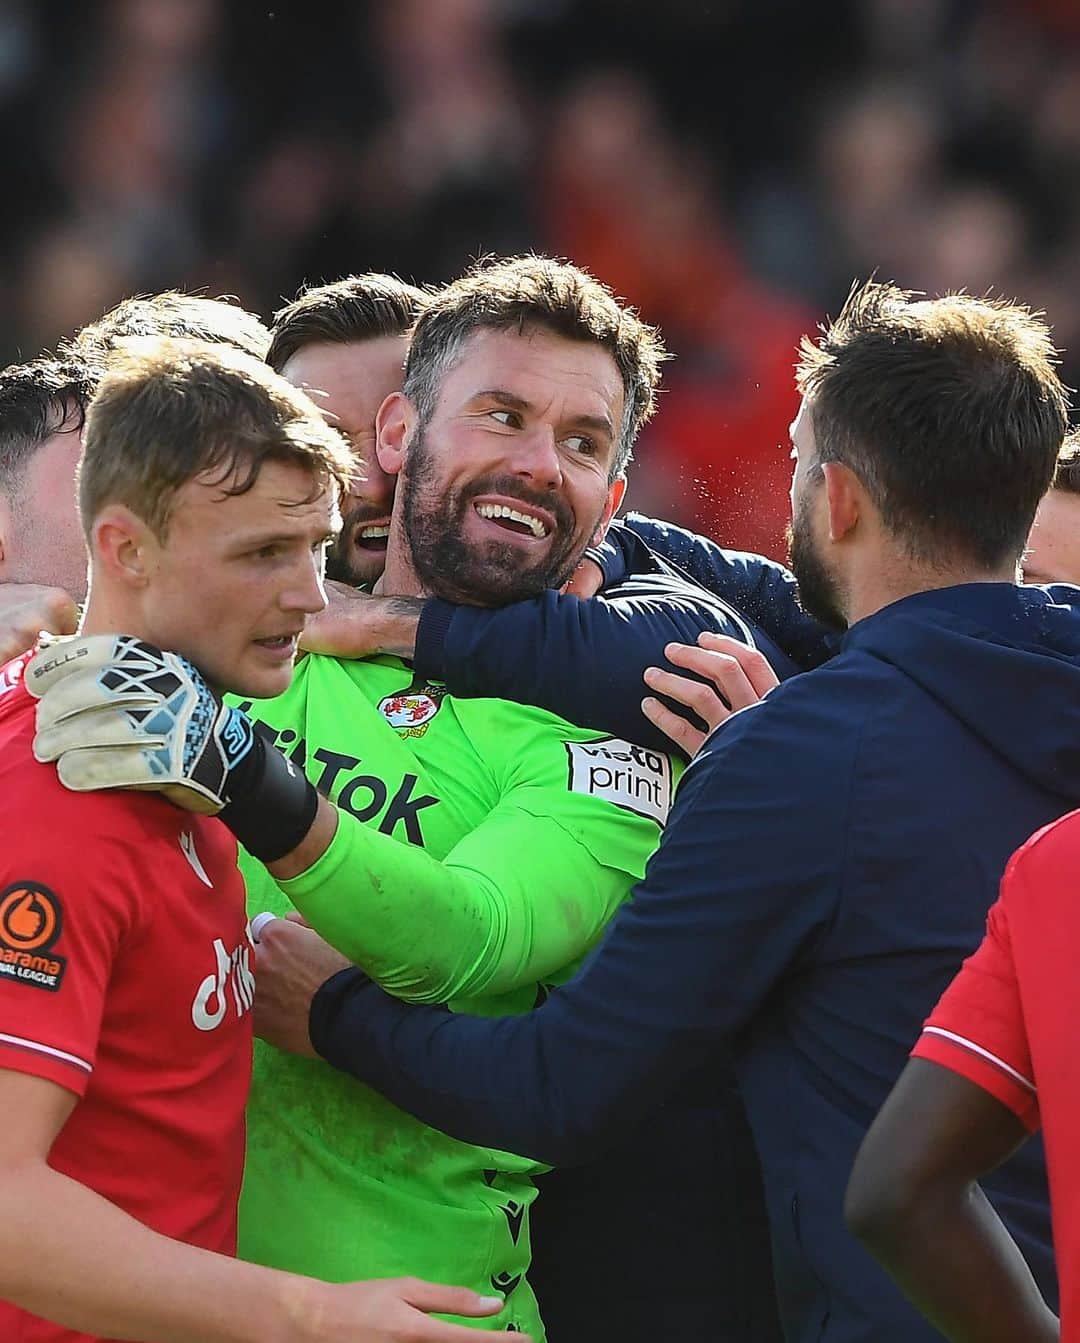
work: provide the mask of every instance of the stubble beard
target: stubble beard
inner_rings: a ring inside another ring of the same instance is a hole
[[[804,611],[830,629],[837,631],[846,630],[848,622],[842,608],[840,588],[826,566],[814,543],[808,511],[803,507],[797,507],[786,531],[789,567],[796,579],[798,587],[798,600]]]
[[[385,520],[386,514],[385,509],[377,509],[361,502],[343,514],[341,530],[327,550],[326,565],[326,577],[355,587],[369,586],[379,578],[385,564],[385,550],[373,549],[364,553],[364,559],[369,562],[364,566],[353,553],[354,540],[360,529],[372,522]]]

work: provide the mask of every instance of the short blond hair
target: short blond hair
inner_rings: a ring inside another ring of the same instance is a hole
[[[80,329],[70,343],[77,350],[102,357],[129,340],[147,337],[164,337],[202,341],[233,346],[258,359],[265,358],[272,335],[261,319],[227,296],[214,299],[169,289],[152,295],[137,295],[123,299],[100,318]]]
[[[225,493],[239,495],[252,487],[265,460],[293,461],[312,473],[312,500],[331,482],[345,488],[353,465],[352,451],[311,400],[259,360],[230,346],[160,337],[129,341],[114,352],[87,411],[84,450],[78,473],[79,507],[87,537],[95,517],[108,503],[124,503],[164,540],[173,499],[180,486],[207,472],[216,472]]]

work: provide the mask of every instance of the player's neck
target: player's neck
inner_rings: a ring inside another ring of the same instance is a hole
[[[97,581],[91,576],[90,586],[79,627],[80,635],[109,634],[125,634],[138,638],[149,638],[141,613],[125,595],[109,590],[106,584]]]
[[[1013,583],[1017,581],[1016,561],[1008,561],[996,566],[983,566],[967,562],[932,566],[900,563],[887,564],[857,575],[851,583],[846,614],[850,625],[910,595],[973,583]]]
[[[373,588],[375,595],[424,598],[430,595],[423,586],[415,571],[408,546],[395,537],[393,528],[388,543],[386,562],[382,575]]]

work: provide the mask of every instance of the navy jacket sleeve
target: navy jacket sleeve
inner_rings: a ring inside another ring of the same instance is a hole
[[[602,730],[643,746],[671,750],[673,744],[641,714],[641,699],[648,691],[642,679],[646,667],[666,664],[663,650],[669,641],[694,643],[702,630],[716,630],[760,647],[782,679],[798,669],[724,601],[688,581],[661,573],[641,573],[587,601],[553,592],[495,610],[451,605],[435,598],[424,604],[416,639],[415,664],[418,675],[444,681],[455,695],[506,698],[543,707],[573,723]],[[675,711],[687,712],[683,706],[670,702]]]
[[[613,586],[623,582],[640,564],[640,552],[632,542],[640,540],[619,521],[613,521],[599,546],[590,546],[585,556],[597,564],[603,574],[603,586]]]
[[[732,718],[709,742],[684,775],[662,843],[640,884],[578,976],[526,1016],[490,1020],[402,1004],[351,971],[331,981],[315,996],[310,1025],[314,1046],[330,1063],[382,1091],[391,1101],[452,1136],[562,1165],[588,1159],[613,1130],[654,1109],[676,1078],[717,1049],[726,1047],[790,974],[803,970],[833,916],[842,880],[847,781],[852,777],[853,733],[841,710],[812,724],[768,701]],[[780,701],[789,690],[802,700],[799,676],[772,693]]]
[[[840,638],[804,612],[797,599],[797,582],[788,569],[760,555],[724,549],[709,539],[669,523],[630,513],[623,521],[624,526],[647,543],[648,547],[684,570],[693,581],[731,603],[772,638],[782,651],[803,671],[819,665],[836,651]]]

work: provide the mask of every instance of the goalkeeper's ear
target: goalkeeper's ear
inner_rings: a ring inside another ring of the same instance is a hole
[[[381,405],[376,417],[376,455],[381,469],[389,475],[398,475],[404,467],[418,418],[416,408],[408,397],[402,392],[396,392],[389,395]]]
[[[112,503],[105,506],[94,519],[90,531],[91,558],[95,575],[111,584],[131,590],[145,588],[157,566],[161,543],[147,523],[125,505]]]

